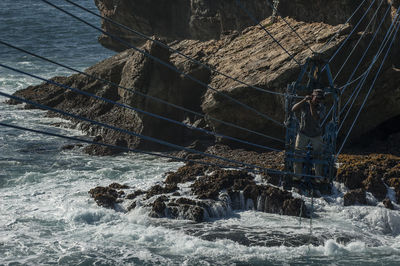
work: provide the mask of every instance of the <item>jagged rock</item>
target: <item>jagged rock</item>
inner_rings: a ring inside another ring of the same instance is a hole
[[[109,188],[116,189],[128,189],[131,188],[127,185],[124,185],[117,183],[113,183],[109,185]]]
[[[362,184],[363,180],[366,178],[365,169],[361,166],[353,166],[343,165],[343,166],[339,168],[336,180],[343,183],[350,189],[357,189],[363,187]]]
[[[107,187],[103,187],[99,186],[95,188],[90,190],[89,193],[94,199],[98,205],[103,207],[110,208],[114,208],[114,205],[117,201],[121,194],[119,193],[114,189]]]
[[[137,190],[133,193],[131,193],[126,196],[126,199],[134,199],[138,196],[146,193],[146,192],[141,190]]]
[[[193,165],[187,165],[183,166],[176,171],[169,174],[168,175],[165,180],[165,183],[170,184],[175,184],[182,183],[195,180],[197,176],[204,175],[205,171],[206,171],[210,168],[208,166],[197,164]]]
[[[394,207],[390,199],[389,198],[385,198],[382,203],[383,203],[385,207],[389,209],[394,210]]]
[[[96,0],[95,2],[102,15],[117,21],[125,25],[148,35],[154,35],[161,36],[169,40],[195,39],[204,40],[217,39],[226,32],[236,30],[241,30],[250,25],[254,24],[251,19],[243,15],[243,11],[236,6],[233,2],[229,1],[181,0],[172,2],[167,2],[159,0],[153,1],[120,1],[117,3],[111,0]],[[143,39],[132,33],[106,21],[102,21],[102,27],[105,31],[118,36],[124,40],[136,45],[143,44]],[[246,3],[247,8],[260,20],[271,14],[271,10],[263,0],[251,1],[251,4]],[[118,51],[126,49],[123,45],[104,34],[99,37],[99,42],[106,47]]]
[[[152,206],[152,211],[150,214],[151,217],[158,218],[165,217],[165,212],[164,212],[166,208],[166,203],[165,205],[166,198],[162,196],[159,196],[154,202]]]
[[[351,190],[344,195],[344,206],[348,206],[360,204],[363,205],[367,204],[366,195],[366,193],[364,189],[357,189],[355,190]]]
[[[202,178],[198,179],[191,185],[192,191],[197,196],[201,199],[217,199],[220,191],[224,189],[231,188],[236,182],[241,182],[237,180],[252,180],[253,178],[243,171],[225,170],[217,170],[210,176],[205,176]],[[240,183],[235,184],[240,185]]]
[[[398,177],[394,178],[392,178],[388,180],[388,185],[391,187],[393,187],[396,193],[397,202],[400,202],[400,178]]]
[[[175,192],[178,188],[176,184],[168,184],[164,187],[160,186],[161,185],[156,185],[152,187],[148,190],[146,194],[146,198],[148,199],[156,195],[158,195],[166,193],[170,193]]]
[[[386,187],[380,176],[374,175],[375,174],[370,174],[367,179],[364,180],[363,183],[365,190],[371,192],[378,200],[382,200],[386,197],[387,191]]]

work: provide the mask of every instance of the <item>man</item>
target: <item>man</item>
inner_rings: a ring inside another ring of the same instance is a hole
[[[298,132],[295,145],[295,149],[304,151],[309,143],[311,143],[314,153],[314,158],[318,159],[320,154],[323,152],[324,145],[323,141],[321,124],[325,116],[326,109],[322,102],[324,99],[324,92],[320,89],[314,89],[312,95],[308,95],[302,100],[293,106],[292,111],[295,112],[300,112],[301,116],[299,132]],[[303,164],[299,162],[294,162],[294,173],[296,174],[293,179],[301,179]],[[315,176],[323,176],[323,165],[319,164],[315,166]]]

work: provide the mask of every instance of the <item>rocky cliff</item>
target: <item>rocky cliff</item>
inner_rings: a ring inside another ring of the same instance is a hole
[[[276,92],[284,92],[287,84],[296,79],[301,68],[257,25],[240,30],[251,23],[241,10],[233,11],[235,1],[177,1],[167,7],[165,1],[151,1],[103,1],[97,0],[101,13],[111,18],[118,18],[120,22],[149,34],[160,35],[168,40],[190,38],[172,43],[173,48],[215,69],[247,84],[240,83],[187,60],[176,53],[148,41],[140,48],[153,56],[159,58],[171,66],[209,86],[208,88],[158,63],[139,52],[129,49],[86,70],[90,74],[114,83],[106,83],[81,75],[54,78],[59,82],[128,105],[197,127],[252,142],[282,148],[281,144],[219,122],[224,121],[280,139],[284,138],[284,128],[229,100],[223,93],[250,106],[260,112],[282,123],[284,116],[284,97],[255,90],[254,86]],[[280,2],[280,13],[290,15],[286,19],[307,44],[303,43],[292,31],[280,17],[274,24],[269,17],[262,22],[281,45],[287,49],[300,64],[313,55],[310,50],[320,51],[323,46],[322,57],[329,58],[340,45],[354,25],[337,24],[348,18],[358,3],[343,1]],[[213,137],[137,112],[75,94],[50,84],[41,84],[16,93],[24,97],[144,135],[151,136],[185,146],[198,138],[213,143]],[[400,95],[400,72],[392,65],[398,62],[398,38],[390,57],[351,136],[353,140],[371,132],[381,131],[379,137],[385,138],[389,134],[397,132],[388,124],[397,124],[400,117],[400,107],[398,103]],[[133,148],[156,149],[166,148],[125,134],[84,124],[79,125],[103,141]],[[344,84],[371,37],[373,32],[366,32],[365,37],[337,80],[337,85]],[[358,30],[331,64],[333,73],[337,72],[362,32]],[[246,2],[246,7],[258,17],[267,16],[271,11],[263,1]],[[205,33],[195,36],[191,27],[196,19],[210,22],[214,27],[201,26]],[[356,76],[367,68],[384,35],[380,33],[366,61],[361,67]],[[150,97],[155,97],[194,111],[202,115],[194,115],[156,101]],[[103,22],[104,29],[132,40],[108,24]],[[391,14],[384,22],[382,33],[389,26],[396,7],[392,7]],[[383,1],[382,9],[378,12],[377,21],[381,19],[388,3]],[[355,111],[361,104],[361,100],[366,93],[364,88],[355,104]],[[107,46],[120,50],[124,50],[109,40]],[[90,152],[101,154],[105,152],[94,147]],[[368,5],[364,5],[354,18],[359,17]],[[326,41],[335,36],[335,40],[325,47]],[[352,119],[348,119],[344,127],[348,128]],[[186,15],[186,19],[174,20]],[[136,11],[128,13],[134,6]],[[352,91],[350,87],[344,97]],[[378,2],[372,6],[378,8]],[[229,16],[236,19],[230,21]],[[178,32],[186,34],[178,36]]]

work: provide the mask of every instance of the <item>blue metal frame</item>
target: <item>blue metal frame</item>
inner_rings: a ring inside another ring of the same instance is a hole
[[[286,127],[285,148],[285,170],[288,172],[294,172],[293,162],[303,162],[303,174],[308,175],[312,174],[312,165],[315,163],[323,165],[324,178],[326,177],[331,183],[336,173],[335,167],[336,159],[335,154],[336,150],[337,130],[338,126],[340,91],[334,86],[331,71],[329,65],[321,60],[318,58],[308,58],[302,67],[299,76],[295,82],[288,84],[285,99],[285,123]],[[295,143],[298,130],[298,122],[296,117],[292,110],[298,92],[311,93],[316,85],[327,94],[331,95],[333,100],[333,111],[330,118],[326,124],[324,136],[324,151],[320,160],[314,160],[311,155],[311,147],[302,154],[295,150]],[[328,86],[321,87],[321,80],[324,73],[328,81]],[[309,80],[304,84],[305,75]]]

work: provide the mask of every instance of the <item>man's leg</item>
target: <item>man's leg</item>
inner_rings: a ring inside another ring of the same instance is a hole
[[[319,136],[317,137],[311,138],[311,142],[313,147],[314,154],[314,158],[317,160],[323,159],[322,158],[322,153],[324,150],[323,136]],[[314,165],[315,169],[315,175],[318,176],[324,176],[323,169],[323,165],[321,164],[316,164]]]
[[[309,138],[306,136],[300,133],[298,133],[296,139],[295,147],[295,151],[300,151],[298,152],[305,151],[305,150],[309,141]],[[294,173],[298,175],[294,175],[293,178],[295,180],[300,180],[301,178],[303,163],[299,162],[295,162],[294,165]],[[297,157],[295,156],[295,158],[299,158]]]

